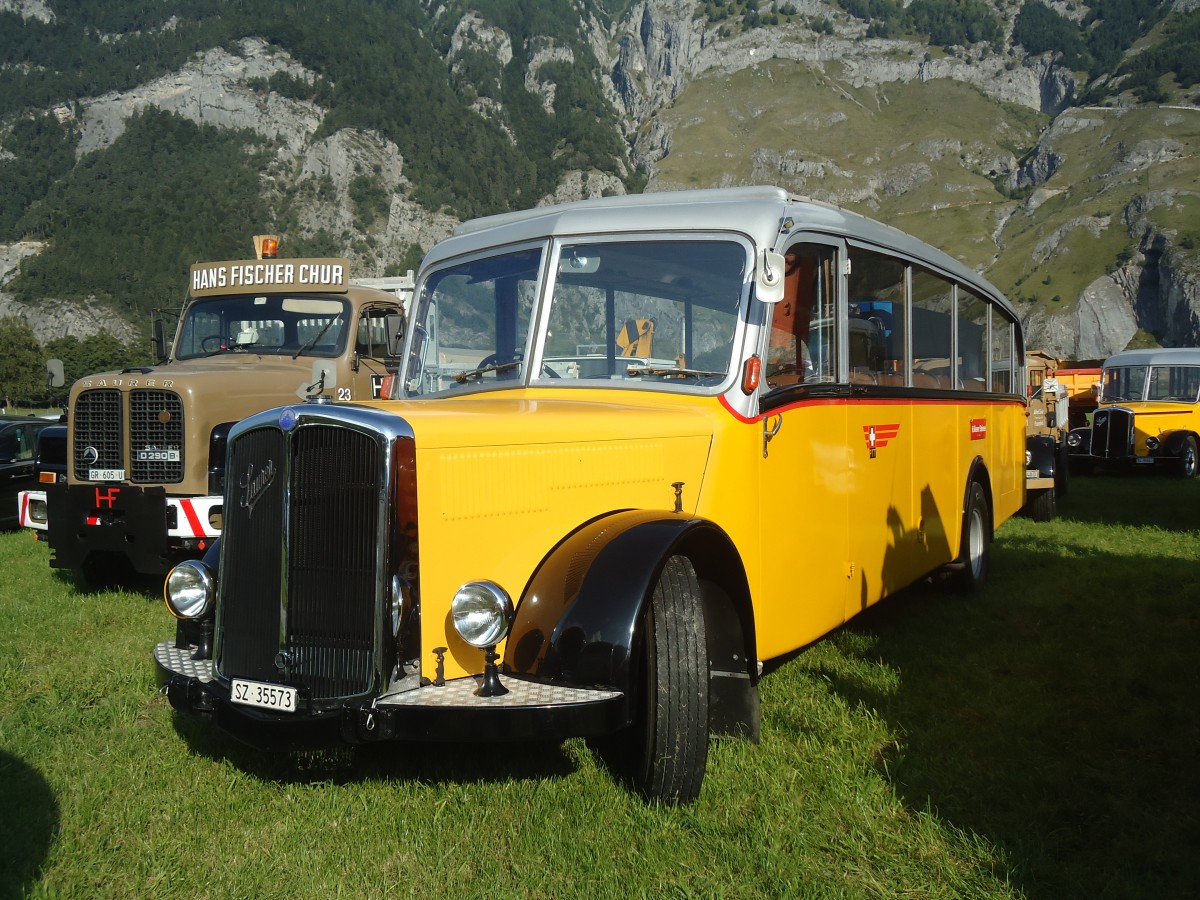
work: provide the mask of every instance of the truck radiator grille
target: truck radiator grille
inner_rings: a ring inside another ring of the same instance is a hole
[[[83,481],[90,480],[89,472],[94,469],[123,469],[123,416],[120,390],[98,389],[82,392],[77,398],[72,409],[73,425],[73,462],[75,477]]]
[[[1134,455],[1134,413],[1130,410],[1122,408],[1104,408],[1096,411],[1093,416],[1091,454],[1106,459],[1126,459]]]
[[[183,480],[184,458],[183,427],[184,423],[183,402],[179,395],[171,391],[153,390],[132,390],[129,402],[131,471],[130,480],[135,483],[177,483]]]
[[[314,702],[362,695],[372,688],[378,616],[376,605],[381,481],[384,477],[383,447],[376,436],[343,427],[311,424],[286,434],[274,427],[250,429],[230,444],[220,582],[218,668],[222,675],[297,685]]]

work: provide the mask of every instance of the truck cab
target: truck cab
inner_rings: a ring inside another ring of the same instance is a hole
[[[281,259],[263,255],[256,259],[202,263],[191,266],[187,297],[169,348],[160,326],[155,329],[161,360],[157,365],[99,373],[79,379],[70,390],[64,478],[23,498],[24,522],[50,543],[52,567],[83,571],[91,580],[108,581],[113,573],[163,574],[182,559],[200,556],[222,531],[226,436],[234,423],[269,406],[321,397],[342,401],[377,399],[385,378],[395,370],[412,279],[376,280],[377,287],[354,283],[346,259]]]

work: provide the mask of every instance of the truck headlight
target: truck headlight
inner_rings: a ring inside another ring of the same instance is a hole
[[[514,611],[512,601],[502,588],[490,581],[477,581],[468,583],[459,588],[452,601],[451,611],[454,627],[463,640],[479,649],[493,647],[505,637],[512,622]]]
[[[1067,446],[1074,448],[1080,446],[1082,442],[1082,436],[1077,433],[1068,433],[1066,440]]]
[[[212,608],[215,586],[211,571],[204,563],[198,560],[188,560],[174,567],[167,576],[164,587],[164,597],[169,611],[176,617],[182,619],[191,619],[200,618]]]
[[[1155,437],[1152,436],[1147,438],[1146,442],[1147,450],[1154,451],[1158,449],[1160,445],[1160,441]]]

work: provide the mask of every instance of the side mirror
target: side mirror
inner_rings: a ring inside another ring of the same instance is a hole
[[[784,291],[785,262],[783,254],[765,249],[759,258],[757,269],[757,296],[760,301],[770,304],[777,303],[783,299]]]
[[[167,357],[165,331],[162,318],[154,318],[152,325],[152,342],[157,360],[160,362],[166,361]]]
[[[405,334],[405,317],[403,313],[385,315],[385,326],[388,356],[395,357],[400,355]]]
[[[65,381],[64,367],[62,361],[58,359],[49,359],[46,363],[46,368],[48,379],[48,387],[53,388],[60,388],[64,385]]]

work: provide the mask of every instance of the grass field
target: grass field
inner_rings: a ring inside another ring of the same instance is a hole
[[[769,673],[762,682],[763,734],[760,746],[730,740],[715,745],[700,802],[683,810],[647,807],[614,783],[582,741],[560,745],[388,746],[361,752],[269,756],[249,751],[193,721],[178,719],[155,690],[150,647],[173,629],[154,592],[89,592],[47,567],[47,548],[21,533],[0,534],[0,897],[723,897],[1159,898],[1200,896],[1196,802],[1200,798],[1196,647],[1200,644],[1200,481],[1099,477],[1075,480],[1055,523],[1012,520],[1000,531],[987,590],[969,601],[924,585],[891,599]]]

